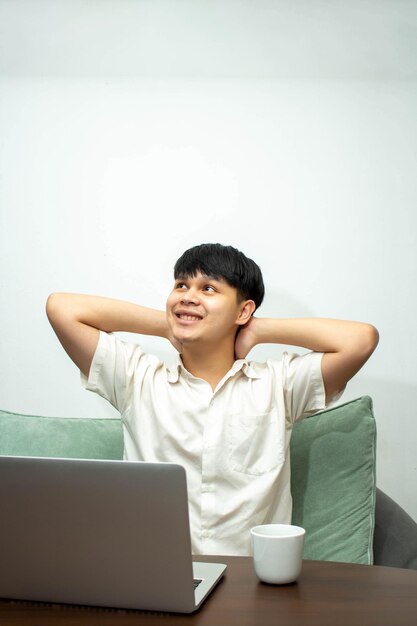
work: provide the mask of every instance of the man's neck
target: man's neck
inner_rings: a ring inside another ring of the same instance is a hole
[[[235,361],[233,349],[223,350],[216,349],[212,350],[207,349],[201,350],[201,348],[197,350],[192,348],[184,348],[181,354],[183,365],[193,376],[200,378],[208,382],[214,391],[220,381],[231,368]]]

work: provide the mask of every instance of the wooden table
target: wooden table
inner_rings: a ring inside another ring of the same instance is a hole
[[[225,576],[203,605],[199,611],[191,615],[184,615],[47,604],[41,603],[0,600],[0,624],[6,626],[50,626],[54,625],[73,626],[141,626],[145,625],[188,626],[268,626],[272,625],[295,626],[415,626],[417,622],[417,571],[383,567],[314,561],[304,561],[302,573],[297,583],[284,586],[273,586],[261,583],[255,577],[251,557],[201,557],[197,560],[224,561],[228,566]]]

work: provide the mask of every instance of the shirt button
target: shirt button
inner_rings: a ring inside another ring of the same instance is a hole
[[[211,532],[208,530],[203,530],[201,533],[201,537],[204,538],[209,538],[211,536]]]

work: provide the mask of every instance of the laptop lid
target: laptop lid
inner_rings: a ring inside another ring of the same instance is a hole
[[[205,579],[194,591],[185,468],[172,463],[142,463],[122,461],[63,459],[24,457],[0,457],[0,491],[1,515],[0,550],[1,557],[0,578],[0,597],[7,598],[177,612],[194,612],[223,573],[226,566],[208,563],[208,573],[199,574]]]

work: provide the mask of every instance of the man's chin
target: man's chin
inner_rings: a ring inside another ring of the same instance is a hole
[[[181,352],[185,348],[198,345],[200,343],[202,343],[202,339],[194,334],[179,333],[174,336],[177,343],[181,345]]]
[[[179,344],[182,346],[186,346],[194,343],[198,340],[194,337],[186,336],[181,335],[183,336],[179,336],[175,337],[176,340],[178,344]]]

